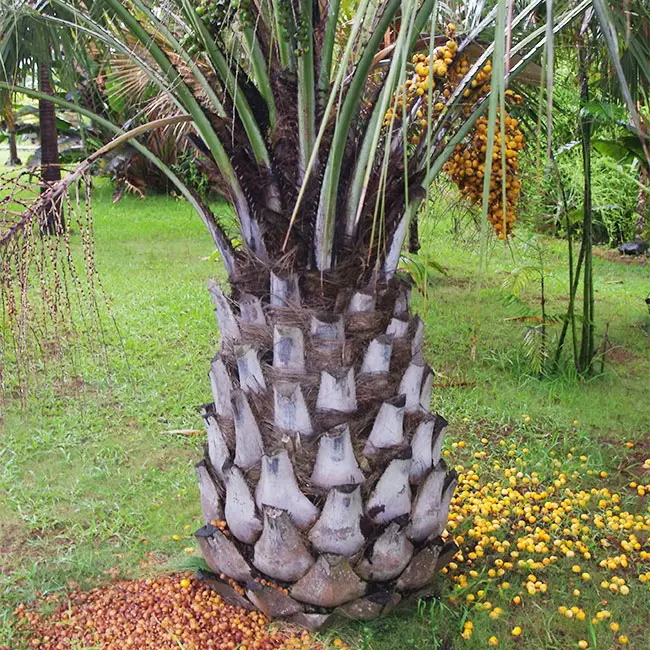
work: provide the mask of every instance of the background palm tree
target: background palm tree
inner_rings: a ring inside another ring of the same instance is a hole
[[[45,99],[39,99],[39,128],[41,159],[41,175],[44,191],[52,184],[61,180],[61,171],[59,163],[59,153],[55,106],[52,102]],[[63,229],[63,214],[59,206],[53,203],[49,208],[45,222],[45,230],[51,235]],[[51,81],[50,62],[46,58],[38,63],[38,78],[40,91],[46,95],[53,95]]]
[[[485,206],[500,205],[501,215],[494,227],[505,237],[512,222],[515,197],[492,184],[492,160],[505,181],[520,141],[505,134],[505,61],[513,78],[539,53],[548,36],[582,14],[591,2],[572,3],[556,15],[549,29],[533,20],[543,2],[531,0],[506,25],[507,3],[473,3],[474,10],[459,29],[436,1],[362,0],[350,21],[342,21],[339,1],[252,0],[234,5],[177,0],[163,11],[142,0],[101,0],[79,4],[57,0],[50,4],[70,17],[49,14],[48,23],[69,29],[74,21],[79,44],[89,37],[109,50],[127,54],[193,123],[195,148],[219,176],[219,188],[233,207],[240,228],[235,238],[180,178],[169,175],[199,212],[219,249],[230,284],[229,296],[213,281],[209,282],[222,342],[209,371],[215,401],[204,408],[208,437],[205,457],[197,466],[205,524],[196,534],[216,588],[229,599],[314,627],[322,624],[335,609],[350,617],[372,618],[394,607],[402,598],[429,587],[437,570],[455,553],[455,544],[443,533],[457,477],[440,458],[445,418],[429,412],[434,374],[423,358],[423,322],[409,315],[409,287],[396,271],[411,219],[446,161],[454,153],[459,174],[480,178]],[[482,169],[456,149],[487,108]],[[470,48],[485,31],[493,36],[469,57]],[[494,131],[500,110],[502,131]]]
[[[87,61],[80,49],[72,56],[71,29],[62,29],[60,25],[54,26],[45,19],[49,16],[66,15],[62,10],[57,11],[49,0],[40,0],[30,6],[20,0],[1,0],[0,5],[0,80],[14,84],[24,84],[29,81],[41,91],[42,96],[39,100],[39,134],[41,149],[41,177],[43,191],[61,179],[55,103],[45,98],[54,94],[54,76],[66,89],[74,89],[78,71],[67,62],[77,61],[77,66]],[[63,214],[58,204],[52,203],[48,206],[42,225],[44,231],[50,234],[61,233]]]

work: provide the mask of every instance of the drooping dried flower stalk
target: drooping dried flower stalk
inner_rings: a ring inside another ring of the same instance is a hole
[[[0,301],[1,305],[0,350],[0,389],[3,399],[17,397],[24,401],[28,393],[53,372],[60,380],[67,381],[72,377],[61,351],[83,341],[94,355],[101,349],[101,319],[105,310],[111,311],[103,295],[103,289],[96,273],[91,202],[91,162],[78,167],[61,181],[44,189],[41,184],[32,182],[31,171],[26,170],[16,175],[6,175],[0,178]],[[52,234],[47,234],[46,219],[52,218],[52,210],[55,214],[56,231]]]

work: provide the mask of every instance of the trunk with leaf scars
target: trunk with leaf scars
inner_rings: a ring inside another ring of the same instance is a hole
[[[309,627],[320,627],[331,613],[368,620],[388,611],[404,598],[429,586],[435,574],[457,550],[453,542],[442,538],[457,477],[440,457],[445,418],[429,412],[433,375],[422,354],[423,321],[409,316],[409,287],[397,278],[369,288],[352,289],[318,273],[305,273],[234,282],[232,296],[227,298],[214,280],[209,283],[221,336],[221,347],[209,371],[215,401],[203,408],[208,437],[205,458],[197,465],[205,527],[195,533],[204,556],[214,575],[209,582],[233,603],[245,599],[271,617],[285,617]]]
[[[55,106],[52,102],[40,99],[39,104],[39,120],[41,155],[41,177],[44,189],[61,180],[61,173],[59,163],[58,136],[57,132]],[[41,228],[46,234],[57,234],[63,232],[63,218],[60,201],[52,201],[47,208]],[[52,95],[50,72],[46,65],[42,64],[39,67],[39,85],[41,92]]]

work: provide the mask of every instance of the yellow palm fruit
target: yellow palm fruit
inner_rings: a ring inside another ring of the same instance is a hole
[[[418,63],[415,67],[415,73],[422,77],[428,75],[429,71],[427,66],[426,66],[422,63]]]

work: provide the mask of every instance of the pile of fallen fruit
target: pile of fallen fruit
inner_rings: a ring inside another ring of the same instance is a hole
[[[105,650],[180,650],[236,649],[241,650],[303,649],[320,650],[321,644],[313,640],[307,632],[293,628],[279,628],[274,626],[260,613],[228,605],[211,589],[190,575],[171,575],[137,581],[122,581],[86,592],[78,591],[63,597],[53,593],[45,598],[56,608],[53,614],[43,615],[37,601],[32,606],[20,605],[15,612],[18,623],[29,635],[28,645],[41,650],[71,650],[75,648],[101,648]]]

